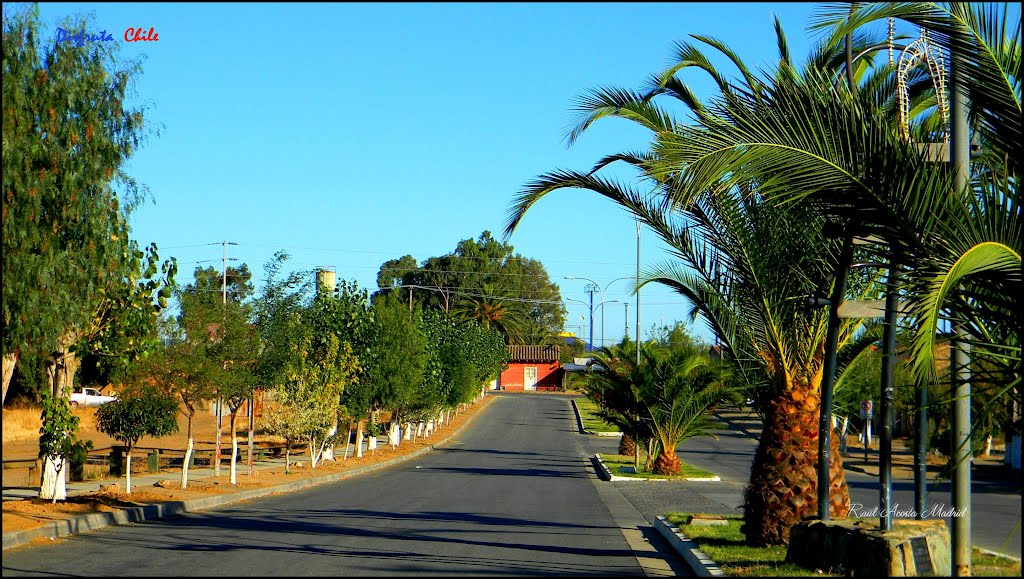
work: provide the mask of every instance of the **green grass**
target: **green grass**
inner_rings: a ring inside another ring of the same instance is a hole
[[[739,530],[742,523],[742,515],[723,515],[729,524],[718,526],[694,526],[685,524],[693,513],[667,513],[666,518],[669,523],[679,526],[684,536],[690,539],[729,576],[844,576],[839,574],[822,573],[785,562],[786,546],[775,546],[763,548],[746,546],[744,536]],[[1021,576],[1021,563],[998,556],[988,555],[975,548],[972,557],[972,576]]]
[[[603,420],[596,414],[599,409],[598,403],[586,396],[582,396],[574,399],[579,410],[580,416],[585,430],[593,432],[619,432],[618,427],[610,424]]]
[[[612,474],[616,476],[636,478],[674,480],[678,480],[686,478],[708,478],[716,476],[714,473],[704,470],[696,468],[681,461],[681,469],[679,475],[674,476],[660,475],[656,475],[648,471],[643,470],[644,462],[644,454],[642,453],[640,459],[640,472],[635,474],[620,472],[618,467],[623,466],[634,467],[634,457],[625,455],[610,455],[604,454],[598,455],[602,461]]]

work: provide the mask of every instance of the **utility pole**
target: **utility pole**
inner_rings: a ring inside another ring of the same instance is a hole
[[[969,337],[962,322],[954,322],[951,350],[951,384],[953,399],[952,431],[953,439],[952,499],[954,511],[964,515],[953,517],[951,528],[953,576],[971,576],[971,457],[972,453],[971,436],[971,394],[970,345],[966,341]],[[950,62],[950,73],[951,86],[950,159],[954,173],[954,195],[963,195],[969,184],[970,148],[967,115],[966,87],[961,76],[962,61],[951,46]]]
[[[639,218],[636,219],[637,243],[636,274],[636,343],[636,362],[638,367],[640,362],[640,345],[641,341],[640,324],[640,237],[641,230]]]
[[[223,413],[222,402],[222,398],[218,390],[216,404],[217,427],[218,426],[216,438],[216,454],[214,470],[215,477],[220,475],[220,468],[222,445],[221,437]],[[226,309],[226,264],[228,259],[226,253],[226,249],[227,245],[239,245],[235,242],[230,242],[222,241],[223,258],[222,267],[222,304]]]

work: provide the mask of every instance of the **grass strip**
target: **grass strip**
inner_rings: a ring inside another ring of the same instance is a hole
[[[601,460],[613,475],[621,477],[626,477],[652,479],[677,480],[687,478],[711,478],[716,476],[714,473],[694,467],[680,460],[681,469],[679,474],[671,476],[654,474],[643,469],[644,457],[642,453],[640,463],[640,471],[636,473],[619,472],[619,467],[634,467],[634,457],[625,455],[615,455],[599,454]]]
[[[825,573],[801,567],[795,564],[785,562],[786,546],[752,547],[745,545],[745,537],[740,531],[742,515],[721,515],[728,521],[728,525],[713,525],[707,526],[686,524],[694,513],[669,513],[664,515],[669,523],[679,526],[684,536],[690,539],[728,575],[745,577],[784,576],[845,576],[841,574]],[[994,555],[986,554],[975,547],[972,556],[972,576],[1021,576],[1021,562]]]
[[[581,396],[574,399],[579,410],[582,423],[585,430],[593,432],[619,432],[618,427],[608,423],[596,415],[600,408],[596,401],[587,396]]]

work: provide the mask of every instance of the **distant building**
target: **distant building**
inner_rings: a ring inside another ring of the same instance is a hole
[[[562,390],[562,376],[563,372],[559,359],[559,347],[555,345],[507,345],[510,358],[508,367],[500,376],[497,383],[497,389],[509,391],[527,391]]]

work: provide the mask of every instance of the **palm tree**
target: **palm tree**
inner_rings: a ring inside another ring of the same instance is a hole
[[[732,164],[726,173],[712,152],[716,131],[729,135],[735,122],[724,106],[735,101],[755,103],[754,111],[761,111],[772,87],[773,79],[757,79],[728,47],[713,39],[695,37],[731,58],[740,70],[744,84],[734,86],[709,64],[710,60],[693,44],[680,44],[676,52],[680,64],[652,79],[652,89],[644,93],[617,89],[596,89],[579,104],[583,116],[569,135],[570,142],[601,117],[612,116],[633,120],[655,133],[650,150],[609,155],[599,161],[591,172],[555,171],[534,179],[513,203],[505,232],[509,236],[530,207],[551,191],[578,187],[598,193],[625,208],[659,235],[672,250],[674,259],[649,271],[645,281],[666,284],[688,298],[719,339],[736,378],[752,395],[766,419],[746,495],[744,529],[751,544],[786,543],[790,525],[817,511],[817,429],[827,319],[823,311],[804,308],[804,297],[814,293],[835,267],[840,249],[840,240],[825,235],[826,221],[810,201],[799,196],[780,206],[766,196],[783,182],[801,192],[804,167],[789,167],[789,174],[769,173],[757,165]],[[840,518],[848,513],[849,498],[835,436],[830,455],[830,513]],[[675,74],[693,65],[711,74],[722,95],[709,108]],[[618,160],[636,167],[655,186],[646,194],[595,174]],[[696,126],[683,125],[652,99],[666,94],[685,104],[697,120]],[[781,27],[777,27],[780,50],[778,82],[798,85],[803,81],[790,61]],[[840,329],[840,345],[846,344],[861,326],[861,319],[845,319]],[[707,145],[702,157],[686,156],[690,140]],[[859,297],[878,297],[878,283],[863,283]],[[834,50],[823,62],[836,62],[839,51]],[[806,98],[822,98],[812,91]],[[799,109],[788,113],[799,119]]]
[[[873,134],[853,133],[846,137],[865,150],[865,163],[882,164],[882,154],[901,168],[885,186],[850,188],[841,201],[831,191],[816,191],[815,201],[829,214],[848,219],[852,216],[877,227],[880,233],[901,249],[908,269],[909,298],[913,314],[915,366],[920,380],[932,382],[936,379],[936,337],[941,321],[962,325],[971,336],[972,371],[986,370],[985,380],[996,384],[997,399],[1009,394],[1019,405],[1022,319],[1017,299],[1023,292],[1020,250],[1024,236],[1019,189],[1021,148],[1020,25],[1009,19],[1008,4],[957,4],[916,3],[862,6],[847,15],[825,10],[816,25],[838,37],[884,19],[898,19],[920,26],[948,59],[955,58],[967,92],[972,141],[981,144],[977,155],[972,154],[970,182],[965,190],[958,190],[946,165],[935,166],[915,159],[915,143],[940,140],[948,130],[945,123],[937,125],[926,116],[911,117],[910,142],[891,138],[874,147],[863,141]],[[933,188],[913,186],[925,173],[939,170],[944,174]],[[900,155],[916,162],[906,165],[891,151],[911,150]],[[778,199],[786,200],[789,194],[779,191]],[[892,227],[894,218],[905,226]]]
[[[529,319],[522,302],[506,294],[502,289],[484,282],[479,292],[461,298],[453,309],[453,314],[457,319],[468,320],[474,320],[482,325],[486,329],[494,329],[502,333],[506,338],[506,343],[513,344],[522,342],[520,335],[528,327]]]
[[[718,404],[729,399],[735,402],[734,390],[723,365],[711,359],[708,354],[693,347],[667,348],[652,360],[654,380],[641,385],[640,399],[658,444],[659,453],[653,465],[654,474],[673,475],[680,472],[680,462],[675,453],[676,446],[684,440],[696,436],[709,434],[715,427],[710,418],[710,410]]]
[[[636,467],[639,471],[639,445],[652,440],[651,422],[644,417],[641,396],[643,385],[653,380],[649,363],[637,363],[635,345],[618,345],[602,348],[592,353],[595,364],[586,376],[585,393],[598,401],[601,409],[596,413],[605,421],[618,427],[623,436],[620,441],[619,454],[633,455]],[[641,351],[641,356],[650,356],[645,352]]]

